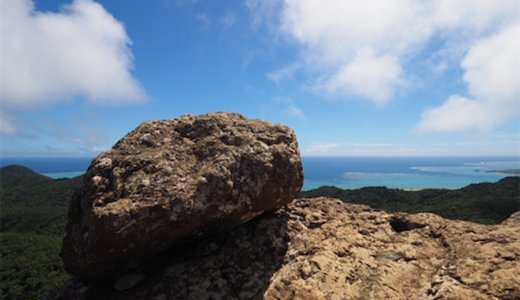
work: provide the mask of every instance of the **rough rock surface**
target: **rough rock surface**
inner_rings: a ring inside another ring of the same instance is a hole
[[[133,271],[111,281],[88,285],[78,281],[71,282],[61,293],[61,299],[329,299],[520,299],[520,212],[499,225],[489,226],[460,221],[447,220],[432,214],[391,214],[361,205],[345,204],[334,198],[298,199],[274,212],[267,213],[226,233],[181,246],[162,255]],[[139,282],[126,285],[127,290],[115,289],[115,283],[140,273],[143,279]]]
[[[82,188],[73,197],[69,211],[69,221],[61,255],[67,272],[84,279],[93,279],[106,277],[133,267],[138,262],[173,245],[211,233],[223,231],[245,222],[267,210],[279,208],[295,198],[303,183],[303,172],[295,134],[292,129],[281,125],[274,125],[265,121],[248,119],[234,113],[212,113],[198,116],[187,115],[171,120],[145,122],[117,142],[112,149],[95,158],[87,171]]]

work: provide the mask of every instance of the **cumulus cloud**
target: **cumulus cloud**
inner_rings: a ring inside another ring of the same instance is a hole
[[[417,127],[418,132],[438,132],[473,129],[488,131],[513,118],[520,116],[520,82],[518,77],[520,68],[520,42],[518,38],[520,34],[520,22],[506,27],[490,37],[477,41],[472,45],[461,63],[461,67],[464,71],[464,80],[467,84],[470,97],[465,97],[458,95],[453,95],[440,106],[426,110],[422,115],[422,119]]]
[[[248,6],[252,11],[253,23],[267,20],[281,33],[300,46],[301,62],[307,73],[311,75],[311,83],[320,91],[324,91],[337,98],[360,98],[383,104],[391,100],[399,88],[408,86],[413,60],[431,57],[427,52],[433,52],[432,43],[442,47],[466,51],[469,45],[519,18],[520,2],[513,0],[496,1],[492,0],[444,0],[430,1],[408,0],[331,0],[326,2],[315,0],[269,0],[267,4],[260,6],[256,0],[247,0]],[[262,17],[262,12],[266,11],[273,15],[272,7],[279,7],[279,12],[273,12],[279,18],[274,22],[268,17]],[[439,61],[439,71],[453,62]],[[437,48],[444,57],[450,57],[449,53]]]
[[[133,58],[130,48],[131,42],[122,24],[109,13],[99,4],[89,0],[75,0],[71,4],[63,6],[59,12],[36,12],[32,0],[2,0],[0,4],[1,18],[0,22],[2,35],[0,44],[1,64],[0,97],[4,106],[33,106],[68,100],[77,96],[82,96],[96,103],[113,103],[136,102],[146,98],[141,84],[132,76]]]
[[[350,63],[342,66],[334,75],[327,79],[324,84],[318,84],[317,87],[325,90],[332,94],[337,93],[345,95],[352,94],[369,99],[378,104],[383,104],[392,98],[395,89],[402,81],[402,69],[395,56],[387,55],[377,56],[371,48],[362,48],[356,54]]]

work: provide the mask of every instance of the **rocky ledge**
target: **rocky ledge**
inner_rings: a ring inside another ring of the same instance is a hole
[[[267,213],[226,233],[214,236],[170,250],[132,271],[108,281],[87,284],[78,280],[73,281],[61,291],[61,299],[319,299],[520,299],[520,214],[516,214],[500,225],[489,226],[459,221],[447,220],[432,214],[393,214],[371,209],[367,206],[348,204],[329,198],[309,199],[299,199],[276,211]]]

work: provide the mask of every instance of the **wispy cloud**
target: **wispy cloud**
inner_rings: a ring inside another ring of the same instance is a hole
[[[280,8],[281,6],[281,1],[277,0],[246,0],[245,3],[246,7],[248,7],[251,13],[251,20],[253,28],[259,28],[263,23],[270,27],[275,25],[278,21],[276,19],[281,12]]]
[[[227,29],[231,27],[235,24],[237,20],[237,16],[232,12],[228,12],[219,20],[219,24],[221,25],[223,29]]]
[[[288,97],[285,97],[279,96],[274,98],[275,106],[275,110],[281,113],[284,117],[288,117],[298,119],[302,121],[308,120],[304,112],[295,102],[292,98]]]
[[[255,50],[253,49],[245,49],[243,52],[241,60],[241,68],[242,70],[246,70],[250,64],[254,61],[257,55]]]
[[[277,84],[280,84],[282,81],[289,80],[293,77],[296,72],[301,68],[300,64],[296,63],[292,63],[277,70],[272,72],[267,73],[266,76],[267,78]]]
[[[309,156],[421,156],[466,155],[513,155],[519,151],[519,140],[482,140],[482,136],[477,136],[464,141],[451,143],[395,143],[373,142],[341,142],[337,143],[331,142],[316,142],[302,148],[302,154]]]
[[[206,13],[198,13],[195,17],[195,18],[201,25],[205,27],[209,27],[211,25],[211,21],[209,17]]]
[[[346,147],[351,155],[370,155],[385,156],[392,155],[390,156],[413,155],[438,155],[446,153],[446,148],[438,145],[421,146],[415,145],[398,144],[390,143],[353,143]]]
[[[298,107],[295,105],[289,105],[284,108],[284,113],[289,116],[295,118],[302,120],[306,120],[306,117],[302,109]]]
[[[58,140],[65,143],[69,143],[83,149],[92,149],[101,148],[105,149],[109,147],[110,139],[105,129],[98,127],[97,122],[91,122],[96,117],[90,116],[89,121],[85,118],[79,119],[77,118],[73,121],[68,119],[67,123],[73,123],[76,125],[72,128],[63,123],[56,120],[50,119],[45,119],[46,128],[50,129],[49,134]]]
[[[0,109],[0,134],[9,136],[14,135],[18,132],[17,127],[16,125],[17,121],[14,117],[8,114],[4,111]]]
[[[352,145],[353,147],[364,148],[385,148],[394,146],[394,144],[392,143],[353,143]]]
[[[337,150],[341,149],[341,144],[337,143],[314,143],[307,147],[302,150],[302,154],[307,155],[334,155]]]

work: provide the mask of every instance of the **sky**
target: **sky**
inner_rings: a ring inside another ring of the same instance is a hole
[[[296,131],[301,153],[305,156],[492,156],[507,155],[520,156],[520,0],[442,0],[430,1],[408,0],[224,0],[220,1],[200,0],[100,1],[84,0],[0,0],[0,156],[94,156],[108,149],[120,138],[146,120],[175,118],[184,114],[201,114],[214,111],[229,111],[288,125]]]

